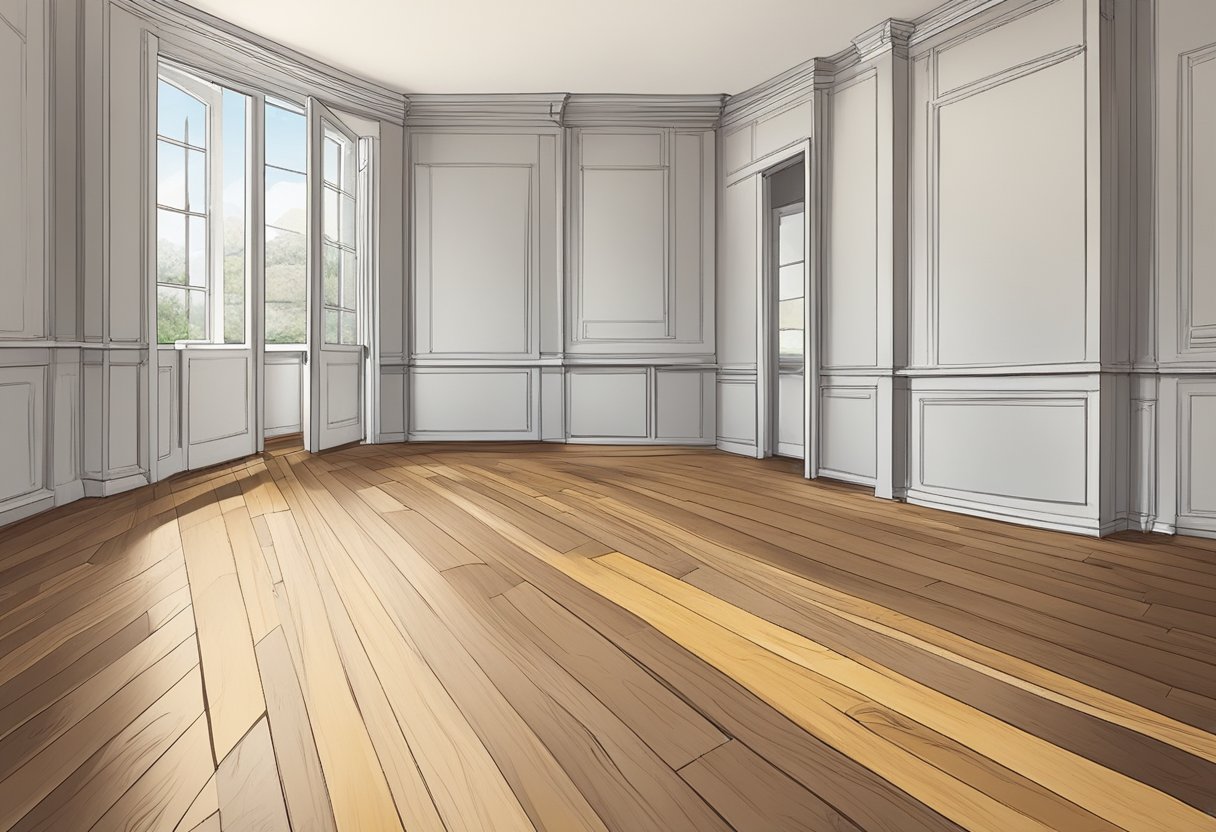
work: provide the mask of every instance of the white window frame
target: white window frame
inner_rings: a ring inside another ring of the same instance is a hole
[[[224,225],[222,145],[223,129],[223,86],[161,59],[158,63],[157,82],[164,81],[202,103],[206,109],[206,147],[201,149],[204,153],[206,191],[202,213],[192,208],[187,194],[185,210],[156,203],[156,212],[163,210],[188,217],[203,217],[206,236],[204,269],[206,278],[202,288],[186,286],[187,303],[191,292],[204,292],[206,299],[206,315],[203,339],[179,339],[173,343],[159,341],[159,324],[156,336],[158,347],[208,346],[227,347],[249,346],[252,342],[251,307],[252,270],[250,260],[251,219],[249,213],[251,181],[254,177],[250,156],[249,103],[246,111],[245,186],[246,193],[244,303],[243,340],[235,343],[225,343],[224,272]],[[158,151],[161,141],[196,151],[200,148],[163,136],[157,130],[155,136]],[[156,286],[180,288],[180,284],[163,283],[157,279]],[[253,98],[238,88],[229,88],[253,102]],[[188,181],[188,166],[184,171]]]

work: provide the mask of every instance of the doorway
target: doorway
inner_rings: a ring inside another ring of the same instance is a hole
[[[371,285],[374,139],[366,135],[366,121],[353,128],[316,99],[270,96],[161,59],[158,65],[150,178],[155,195],[152,217],[155,265],[150,276],[150,326],[157,340],[155,371],[149,383],[154,480],[261,451],[267,437],[302,432],[305,446],[313,451],[368,439]]]
[[[766,175],[767,227],[765,258],[769,325],[766,341],[769,353],[770,383],[768,387],[771,398],[768,410],[771,416],[769,453],[803,460],[806,432],[806,382],[807,258],[806,173],[804,160],[799,159]]]

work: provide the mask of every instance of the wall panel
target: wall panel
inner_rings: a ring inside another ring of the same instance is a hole
[[[877,367],[878,280],[877,77],[869,75],[831,93],[832,129],[827,177],[828,207],[824,221],[826,225],[826,268],[822,279],[820,325],[821,364],[825,367]]]
[[[877,474],[876,426],[877,416],[877,388],[859,383],[849,383],[834,380],[820,389],[819,475],[854,482],[873,483]]]
[[[44,217],[47,153],[45,128],[47,104],[45,61],[45,8],[43,0],[14,0],[0,10],[0,111],[4,114],[0,121],[0,251],[4,252],[4,263],[0,270],[0,338],[35,338],[46,334],[46,294]]]
[[[572,354],[627,356],[711,353],[713,325],[713,208],[714,132],[658,128],[579,128],[571,131],[570,270],[567,351]]]
[[[935,211],[930,215],[930,245],[937,244],[928,288],[932,299],[929,326],[937,332],[937,365],[946,366],[1065,363],[1086,360],[1086,178],[1085,65],[1079,56],[966,96],[937,104],[936,153],[937,167]]]
[[[410,437],[420,439],[540,439],[536,416],[538,401],[539,371],[528,368],[466,369],[462,368],[415,368],[410,377]]]
[[[566,377],[567,401],[567,429],[570,439],[632,440],[647,439],[650,435],[650,397],[649,374],[646,367],[633,368],[604,368],[571,370]]]

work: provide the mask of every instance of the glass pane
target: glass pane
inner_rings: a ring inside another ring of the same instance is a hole
[[[206,330],[207,296],[206,291],[189,291],[188,296],[189,309],[188,334],[188,340],[205,340],[207,336]]]
[[[185,216],[165,210],[157,210],[157,281],[161,283],[185,284],[186,280],[186,251]]]
[[[339,289],[341,262],[341,250],[329,243],[323,243],[323,300],[326,305],[337,306],[341,305]]]
[[[345,345],[353,345],[357,343],[357,321],[355,313],[344,310],[341,314],[341,343]]]
[[[338,310],[328,308],[324,308],[324,342],[327,344],[339,344],[339,315]]]
[[[355,235],[355,200],[352,196],[341,195],[341,235],[340,240],[343,244],[354,248],[356,244]]]
[[[307,127],[304,115],[267,103],[265,113],[265,161],[269,165],[302,173],[307,171]]]
[[[189,264],[188,269],[188,280],[191,285],[197,287],[207,287],[207,222],[204,217],[188,217],[188,239],[187,243]]]
[[[307,225],[307,199],[306,176],[301,173],[294,173],[267,168],[265,172],[266,180],[266,224],[279,229],[304,233]]]
[[[298,302],[266,302],[265,307],[266,329],[266,342],[273,344],[303,344],[307,342],[305,329],[306,307],[304,301]]]
[[[206,107],[204,103],[164,80],[158,82],[157,116],[158,120],[158,133],[163,136],[200,147],[206,147]]]
[[[157,329],[158,343],[173,343],[187,338],[188,328],[186,309],[186,290],[175,286],[157,286]]]
[[[803,264],[799,262],[791,265],[781,267],[779,271],[779,300],[784,301],[804,297],[804,271]]]
[[[779,330],[779,355],[787,357],[800,357],[803,355],[804,343],[804,333],[802,329]]]
[[[325,237],[332,240],[339,241],[338,228],[338,192],[328,187],[323,188],[322,225],[322,230]]]
[[[206,166],[206,155],[203,151],[189,150],[187,161],[187,183],[188,187],[187,196],[187,206],[191,211],[202,213],[207,211]]]
[[[340,144],[328,135],[324,140],[324,155],[323,159],[324,181],[329,184],[340,186]]]
[[[779,329],[783,330],[792,329],[803,329],[804,304],[801,298],[779,302]]]
[[[222,197],[223,207],[223,342],[231,344],[244,343],[246,338],[246,321],[245,308],[247,264],[246,260],[247,216],[247,129],[246,124],[247,96],[225,89],[223,93]]]
[[[342,251],[342,306],[348,309],[358,309],[358,273],[356,257],[354,252]]]
[[[186,199],[185,156],[187,152],[183,147],[158,140],[157,147],[157,200],[159,204],[179,209],[186,209]]]
[[[266,339],[268,343],[285,344],[306,344],[307,255],[306,238],[304,234],[267,228],[265,266],[266,294]]]
[[[804,233],[804,212],[798,212],[781,216],[779,224],[779,264],[783,265],[804,259],[803,243]]]

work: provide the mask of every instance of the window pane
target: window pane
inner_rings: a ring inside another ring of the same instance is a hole
[[[779,355],[786,357],[800,357],[803,355],[804,343],[804,331],[800,329],[779,330]]]
[[[187,196],[187,206],[191,211],[202,213],[207,211],[206,166],[206,155],[203,151],[189,150],[187,161],[187,183],[188,187]]]
[[[157,210],[157,281],[163,283],[185,284],[186,280],[186,250],[185,217],[170,211]]]
[[[266,283],[266,339],[268,343],[287,344],[301,344],[306,342],[307,254],[306,238],[304,234],[269,228],[266,235],[265,279]]]
[[[200,147],[205,147],[206,139],[206,107],[202,102],[164,80],[160,80],[158,84],[157,114],[158,122],[158,133],[163,136]]]
[[[207,306],[207,293],[203,291],[189,291],[188,296],[189,311],[188,332],[188,339],[193,340],[205,340],[207,336],[206,322]]]
[[[207,222],[205,218],[199,217],[188,217],[188,257],[189,261],[188,276],[190,285],[197,287],[207,287]]]
[[[265,303],[266,329],[266,342],[272,344],[303,344],[307,341],[305,329],[306,308],[305,303],[301,302],[269,302]]]
[[[344,310],[341,314],[341,343],[345,345],[354,345],[357,341],[357,321],[355,313]]]
[[[159,204],[179,209],[185,209],[186,205],[185,148],[162,141],[157,142],[157,200]]]
[[[158,343],[173,343],[187,338],[188,328],[186,309],[186,290],[175,286],[157,286],[157,329]]]
[[[779,271],[779,300],[784,301],[804,297],[804,271],[803,264],[799,262],[791,265],[781,267]]]
[[[323,235],[328,239],[339,241],[338,228],[338,193],[326,186],[323,190],[322,223]]]
[[[304,115],[267,103],[265,114],[265,160],[267,164],[301,173],[306,173],[307,143],[307,128]]]
[[[323,243],[324,258],[323,267],[323,299],[325,304],[333,306],[341,306],[339,288],[341,264],[341,252],[339,248],[329,243]]]
[[[352,196],[341,195],[341,223],[342,223],[340,240],[343,244],[354,248],[356,244],[355,233],[355,200]]]
[[[307,217],[307,199],[306,176],[301,173],[294,173],[267,168],[265,172],[266,178],[266,223],[275,228],[302,233],[306,231]]]
[[[356,255],[352,252],[342,251],[342,306],[348,309],[358,309],[358,273]]]
[[[340,145],[332,138],[327,136],[324,140],[324,156],[323,161],[324,179],[326,183],[338,186],[340,182]]]
[[[779,224],[779,264],[783,265],[804,259],[803,245],[804,231],[804,213],[800,212],[781,216]]]
[[[339,315],[338,310],[328,308],[324,308],[324,342],[327,344],[339,344]]]
[[[803,299],[799,298],[780,302],[779,307],[779,329],[803,329],[804,307]]]

